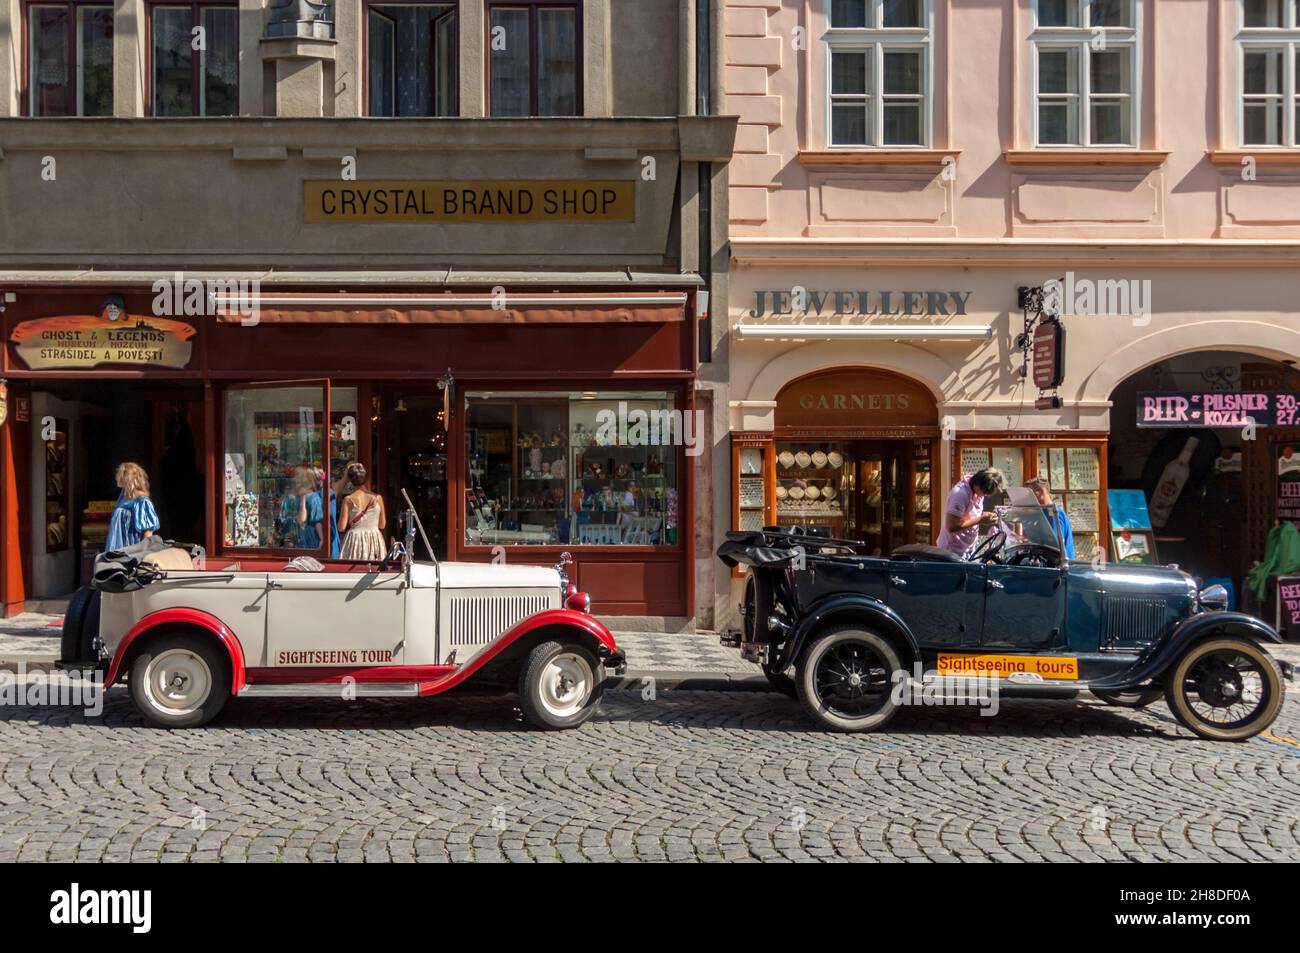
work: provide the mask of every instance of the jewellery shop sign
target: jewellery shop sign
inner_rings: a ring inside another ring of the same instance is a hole
[[[66,369],[86,369],[109,365],[121,365],[184,369],[190,362],[196,329],[187,323],[153,316],[138,318],[119,309],[109,308],[99,315],[73,315],[38,318],[19,323],[10,335],[14,350],[31,370]]]
[[[1144,391],[1137,394],[1137,426],[1142,427],[1184,428],[1189,427],[1291,427],[1300,426],[1300,394],[1293,392],[1251,392],[1229,391],[1195,392],[1154,392]]]

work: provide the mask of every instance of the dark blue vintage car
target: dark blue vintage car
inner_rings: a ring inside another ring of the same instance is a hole
[[[1272,628],[1250,615],[1226,611],[1227,593],[1218,585],[1199,590],[1194,578],[1176,568],[1065,561],[1054,522],[1037,505],[999,508],[999,520],[966,558],[924,544],[903,546],[886,558],[864,554],[859,543],[806,536],[799,528],[730,533],[717,554],[726,565],[748,570],[742,629],[721,639],[761,666],[775,688],[798,698],[817,721],[833,731],[866,731],[881,727],[899,708],[898,682],[980,678],[1002,690],[1019,688],[1070,693],[1086,690],[1110,704],[1138,708],[1164,697],[1178,720],[1201,738],[1243,741],[1266,729],[1281,709],[1289,666],[1280,666],[1261,646],[1282,640]]]

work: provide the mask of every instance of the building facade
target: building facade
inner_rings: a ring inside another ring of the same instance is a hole
[[[360,460],[392,518],[408,493],[440,558],[551,563],[571,551],[577,578],[604,614],[694,618],[696,489],[711,462],[713,398],[698,369],[713,356],[708,300],[726,300],[726,173],[736,121],[719,115],[721,6],[704,0],[578,0],[567,2],[241,0],[237,3],[12,2],[0,5],[0,166],[4,421],[0,428],[0,599],[7,615],[83,584],[115,499],[114,467],[127,459],[145,466],[165,536],[199,543],[220,557],[330,555],[328,524],[304,518],[305,502]],[[649,436],[635,431],[638,416],[657,423]]]
[[[1017,0],[994,4],[952,0],[728,0],[725,24],[727,110],[740,116],[730,193],[729,405],[733,455],[731,485],[718,497],[736,527],[798,522],[887,552],[901,543],[934,541],[947,491],[965,472],[998,465],[1015,484],[1044,475],[1073,522],[1078,558],[1176,561],[1197,575],[1230,580],[1241,598],[1248,567],[1263,556],[1269,528],[1296,515],[1286,491],[1300,431],[1292,414],[1300,340],[1295,277],[1300,251],[1300,5],[1286,0],[1111,1]],[[735,600],[741,579],[717,581]]]

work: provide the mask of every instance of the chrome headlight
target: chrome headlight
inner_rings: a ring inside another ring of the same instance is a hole
[[[1228,606],[1229,596],[1227,589],[1218,583],[1201,589],[1198,594],[1198,603],[1203,610],[1214,611],[1226,610]]]

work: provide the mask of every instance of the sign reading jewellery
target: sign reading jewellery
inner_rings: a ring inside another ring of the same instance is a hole
[[[801,314],[809,316],[864,317],[935,317],[968,315],[967,305],[973,292],[929,290],[860,290],[854,291],[793,288],[789,289],[755,291],[755,307],[745,315],[752,318]]]

